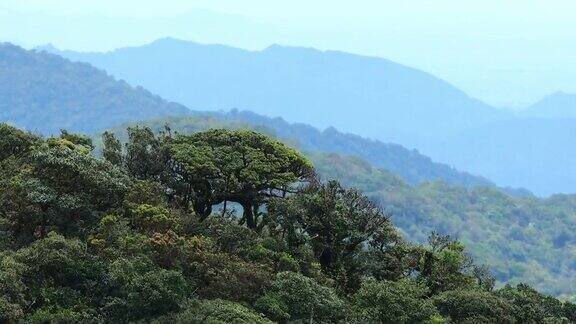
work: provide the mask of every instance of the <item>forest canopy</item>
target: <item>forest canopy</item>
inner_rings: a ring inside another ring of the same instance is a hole
[[[573,247],[576,240],[576,195],[559,194],[546,198],[535,197],[528,192],[497,187],[489,183],[462,185],[440,169],[425,163],[420,159],[408,158],[392,146],[385,148],[361,138],[355,138],[327,130],[320,135],[303,126],[295,125],[269,118],[256,118],[253,113],[231,113],[225,117],[208,117],[204,116],[154,119],[133,124],[149,127],[157,134],[167,125],[175,132],[190,134],[216,128],[235,129],[253,129],[278,139],[302,152],[314,165],[315,172],[325,180],[336,179],[345,186],[358,189],[390,213],[392,221],[406,240],[425,244],[431,231],[453,236],[466,245],[467,250],[477,262],[489,264],[491,271],[497,279],[497,285],[526,283],[542,292],[563,298],[572,298],[576,289],[576,253]],[[128,141],[126,127],[112,129],[122,143]],[[412,172],[418,173],[419,182],[404,175]],[[99,137],[95,137],[94,142],[99,146]],[[376,160],[389,161],[382,164]]]
[[[4,124],[0,128],[0,321],[178,322],[238,322],[243,323],[298,322],[405,323],[424,322],[492,322],[511,323],[576,321],[576,305],[544,295],[524,284],[496,289],[490,270],[473,262],[462,242],[431,232],[425,245],[407,242],[392,223],[389,214],[358,190],[347,188],[333,180],[324,182],[315,177],[312,164],[296,150],[255,131],[214,129],[190,135],[173,134],[168,128],[158,136],[148,128],[130,127],[126,144],[110,133],[103,134],[102,158],[95,157],[91,139],[64,131],[59,137],[42,138]]]

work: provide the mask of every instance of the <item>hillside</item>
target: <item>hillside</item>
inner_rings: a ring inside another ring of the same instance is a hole
[[[248,112],[210,113],[193,112],[178,104],[169,103],[141,88],[134,88],[121,81],[117,81],[103,72],[83,63],[73,63],[54,55],[32,51],[25,51],[15,46],[4,44],[0,47],[0,121],[11,123],[39,133],[57,133],[61,128],[91,134],[123,123],[169,115],[185,115],[208,116],[226,123],[244,123],[258,127],[265,126],[283,138],[298,142],[298,147],[308,151],[334,152],[361,156],[377,166],[386,168],[398,174],[407,182],[416,184],[423,181],[441,179],[447,182],[469,186],[490,184],[488,180],[457,171],[445,165],[436,163],[415,151],[410,151],[399,145],[383,143],[362,138],[354,135],[341,133],[332,128],[322,131],[303,124],[290,124],[279,118],[274,119]]]
[[[189,113],[195,116],[157,119],[147,123],[159,131],[167,122],[175,130],[187,133],[215,127],[255,128],[280,138],[307,152],[333,152],[359,156],[368,161],[353,165],[330,160],[317,162],[320,171],[366,190],[371,195],[386,189],[398,196],[402,203],[394,211],[394,220],[410,240],[422,241],[430,230],[436,229],[446,233],[456,233],[469,243],[476,256],[494,265],[499,279],[503,281],[521,279],[535,283],[542,278],[548,287],[538,286],[545,290],[560,294],[571,286],[563,281],[573,270],[564,263],[572,257],[568,252],[574,241],[570,236],[574,211],[570,196],[556,196],[547,200],[532,198],[513,198],[496,189],[476,189],[471,191],[458,187],[421,184],[431,180],[441,180],[465,186],[491,185],[486,180],[458,172],[444,165],[437,164],[414,151],[410,151],[398,146],[364,139],[358,136],[341,133],[332,128],[322,132],[303,124],[290,124],[280,118],[272,119],[247,112],[233,111],[229,113]],[[5,79],[20,81],[2,87],[3,96],[10,99],[8,107],[18,107],[17,111],[26,114],[34,102],[50,106],[55,117],[40,115],[45,132],[63,127],[91,129],[104,127],[104,123],[121,122],[105,114],[111,112],[101,105],[91,115],[82,110],[56,109],[45,102],[70,102],[88,105],[99,103],[86,100],[78,94],[91,93],[101,99],[116,98],[113,94],[95,92],[86,85],[96,85],[86,80],[86,76],[99,76],[114,89],[119,89],[135,96],[127,106],[141,102],[155,102],[170,107],[174,106],[143,91],[126,86],[122,87],[109,76],[84,64],[72,63],[54,56],[24,51],[16,47],[3,45],[3,61],[12,63],[3,68]],[[49,94],[50,87],[39,86],[54,83],[66,85],[67,97],[56,87],[51,95],[40,95],[42,89]],[[517,213],[540,227],[526,226],[525,220],[515,227]],[[557,262],[555,270],[542,261],[553,253]],[[394,201],[380,197],[376,194],[375,198],[391,208],[397,206]],[[546,244],[530,240],[535,230],[541,230],[536,237],[544,237]],[[370,165],[387,169],[401,176],[402,181],[391,174],[385,174]],[[121,116],[131,122],[140,116],[135,111],[131,116]],[[496,259],[490,259],[487,250],[496,250]],[[47,83],[38,81],[33,77],[41,76]],[[502,264],[509,257],[516,262]],[[17,105],[14,98],[19,98],[24,104]],[[63,118],[71,122],[58,125]],[[77,77],[75,83],[65,78]],[[30,101],[25,93],[33,94]],[[2,110],[5,114],[16,109]],[[479,151],[480,145],[470,146]],[[40,98],[50,98],[42,103]],[[485,200],[487,205],[477,205]],[[77,69],[84,71],[86,75],[79,73]],[[155,97],[157,101],[145,101]],[[566,228],[566,233],[557,230]]]
[[[480,262],[488,264],[500,282],[527,282],[543,291],[557,295],[572,294],[576,288],[571,278],[576,275],[576,266],[573,262],[573,248],[576,243],[576,209],[576,196],[558,195],[545,200],[523,193],[511,195],[493,186],[478,186],[468,189],[462,186],[448,184],[442,181],[409,183],[388,170],[383,170],[359,158],[320,151],[304,150],[324,180],[337,179],[347,186],[358,188],[391,213],[393,222],[408,240],[416,242],[425,242],[429,233],[433,231],[453,235],[463,241],[468,246],[473,257]],[[279,127],[283,132],[275,133],[275,125],[285,125],[280,119],[266,123],[250,124],[245,121],[257,119],[252,113],[236,113],[223,114],[218,118],[203,115],[193,117],[161,119],[136,123],[160,132],[167,124],[174,133],[193,133],[212,128],[226,128],[235,129],[250,128],[282,138],[285,142],[300,148],[298,140],[290,140],[291,127]],[[125,130],[128,124],[117,127],[114,131],[123,142],[128,139]],[[232,118],[239,114],[252,117]],[[303,134],[298,127],[304,127],[296,125],[294,129]]]
[[[62,128],[90,133],[127,121],[159,116],[188,114],[188,110],[181,105],[168,102],[142,88],[135,88],[122,81],[118,81],[104,72],[84,63],[74,63],[55,55],[26,50],[7,43],[0,43],[0,121],[6,121],[32,131],[46,134],[57,133]]]
[[[571,296],[576,289],[576,268],[574,247],[576,243],[576,195],[558,195],[545,199],[530,197],[512,197],[494,188],[482,188],[468,189],[439,182],[410,186],[389,172],[377,169],[360,159],[332,154],[312,154],[311,158],[319,173],[327,179],[336,178],[346,185],[358,188],[391,212],[393,222],[400,229],[407,239],[417,242],[424,242],[430,231],[437,231],[455,236],[470,248],[471,255],[480,262],[489,265],[499,282],[517,283],[522,282],[530,284],[545,292],[559,295],[566,294]]]
[[[102,159],[93,156],[90,138],[62,131],[60,136],[42,138],[0,123],[0,322],[177,323],[454,323],[563,323],[576,321],[576,305],[544,294],[525,284],[498,288],[487,268],[471,260],[463,243],[450,237],[431,233],[427,245],[405,242],[385,212],[357,190],[345,188],[336,181],[318,182],[313,176],[313,165],[295,149],[255,131],[214,129],[189,135],[165,133],[157,137],[147,128],[130,128],[125,151],[114,136],[107,132]],[[226,202],[240,204],[243,209],[237,213]]]
[[[506,117],[504,113],[475,100],[446,82],[424,72],[384,59],[338,52],[275,45],[260,51],[253,52],[220,45],[205,45],[168,38],[159,40],[145,46],[119,49],[108,53],[78,53],[44,48],[76,61],[88,62],[134,85],[140,85],[170,100],[181,103],[193,109],[213,110],[238,108],[270,116],[280,116],[292,122],[302,122],[321,128],[332,126],[340,130],[412,147],[456,133],[461,130]]]
[[[466,170],[472,173],[482,175],[492,180],[497,184],[526,188],[538,195],[547,196],[557,193],[576,193],[576,153],[570,149],[576,135],[576,118],[531,118],[523,117],[512,120],[504,121],[465,131],[454,137],[446,140],[433,159],[455,166],[466,166]]]

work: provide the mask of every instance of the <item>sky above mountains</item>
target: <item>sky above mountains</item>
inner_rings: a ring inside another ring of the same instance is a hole
[[[576,92],[576,61],[572,58],[576,50],[576,23],[573,19],[576,2],[569,0],[488,0],[480,2],[449,0],[365,1],[280,1],[248,0],[244,1],[166,0],[161,2],[125,0],[76,1],[70,0],[0,0],[0,40],[13,42],[30,47],[52,42],[60,48],[78,50],[107,50],[132,45],[138,45],[167,36],[207,43],[221,43],[248,49],[261,49],[275,43],[339,50],[383,57],[427,71],[451,82],[471,95],[496,106],[526,106],[555,91]]]

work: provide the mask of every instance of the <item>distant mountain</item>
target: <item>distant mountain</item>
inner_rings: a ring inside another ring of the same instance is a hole
[[[281,116],[292,122],[303,122],[322,128],[332,126],[345,131],[412,147],[451,135],[468,128],[504,118],[506,114],[470,97],[446,82],[424,72],[383,59],[338,52],[274,45],[262,51],[253,52],[220,45],[205,45],[167,38],[159,40],[145,46],[119,49],[108,53],[79,53],[43,48],[77,61],[88,62],[134,85],[140,85],[164,97],[190,107],[212,110],[237,108],[271,116]]]
[[[524,187],[542,196],[557,192],[576,192],[576,172],[572,171],[576,156],[566,149],[572,145],[570,121],[537,120],[571,116],[573,96],[561,94],[554,95],[523,113],[514,113],[496,109],[470,97],[449,84],[426,73],[382,59],[330,51],[319,51],[315,49],[273,46],[257,53],[219,45],[204,45],[171,39],[163,39],[145,46],[121,49],[107,53],[87,53],[61,52],[51,47],[45,50],[59,53],[74,60],[90,62],[133,84],[142,85],[170,99],[201,109],[228,109],[236,107],[271,116],[280,116],[290,121],[301,121],[316,127],[334,126],[342,131],[414,148],[436,161],[442,162],[459,169],[484,176],[501,186]],[[356,148],[362,153],[331,149],[340,153],[358,155],[378,166],[393,170],[393,163],[379,164],[370,145],[363,145]],[[339,141],[331,141],[329,146],[338,147]]]
[[[539,195],[547,196],[556,193],[576,193],[576,152],[573,148],[576,137],[576,118],[520,118],[491,124],[476,128],[470,129],[444,141],[443,146],[438,148],[438,153],[433,157],[437,161],[441,161],[462,168],[469,172],[482,175],[494,181],[499,185],[504,185],[527,188]]]
[[[522,111],[521,110],[521,115],[529,117],[552,118],[576,118],[576,94],[570,94],[562,92],[557,92],[545,98]]]
[[[43,52],[29,51],[7,43],[0,43],[0,121],[6,121],[32,131],[48,134],[57,132],[61,128],[90,133],[127,121],[149,118],[159,116],[188,114],[189,110],[181,105],[168,102],[140,87],[135,88],[122,81],[118,81],[104,72],[84,63],[73,63],[61,57]]]

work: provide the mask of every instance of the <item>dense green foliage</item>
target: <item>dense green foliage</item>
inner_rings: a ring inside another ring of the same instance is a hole
[[[245,113],[232,113],[215,117],[191,117],[154,120],[143,123],[159,133],[167,123],[175,131],[188,134],[216,127],[225,127],[231,129],[255,128],[260,131],[280,137],[292,146],[312,148],[306,154],[314,163],[317,173],[328,179],[338,179],[342,184],[359,189],[390,212],[393,222],[406,239],[422,243],[426,241],[429,233],[433,231],[457,237],[467,246],[474,259],[489,265],[493,274],[501,284],[526,282],[543,292],[571,297],[576,290],[576,283],[573,279],[576,275],[575,255],[573,247],[576,242],[576,195],[558,195],[545,199],[537,198],[520,190],[513,193],[491,186],[466,188],[442,182],[426,182],[416,185],[393,173],[379,169],[361,159],[333,154],[320,154],[312,152],[326,150],[317,135],[307,135],[306,127],[295,125],[291,128],[283,121],[264,119]],[[365,142],[348,140],[346,135],[321,135],[337,152],[341,146],[357,147],[357,153],[370,146]],[[389,159],[400,164],[406,163],[406,170],[418,170],[419,166],[394,158],[401,156],[388,149]],[[307,145],[292,139],[296,137],[295,129],[301,129],[303,134],[296,138],[312,141]],[[128,137],[126,132],[115,130],[120,140],[127,141]],[[265,124],[271,126],[274,130],[260,126]],[[327,141],[326,137],[333,137],[334,141]],[[365,154],[370,154],[371,150],[366,150]],[[421,165],[425,169],[435,169]]]
[[[494,290],[494,281],[483,267],[475,266],[460,242],[432,233],[426,245],[413,245],[402,239],[385,212],[357,190],[343,188],[336,180],[323,183],[311,176],[311,164],[292,148],[252,131],[213,130],[186,136],[165,132],[157,137],[147,128],[131,128],[127,144],[121,146],[112,134],[104,134],[104,158],[98,159],[89,154],[93,146],[90,139],[65,132],[59,137],[43,139],[0,124],[0,146],[11,148],[0,157],[0,304],[0,320],[122,322],[226,323],[315,322],[385,322],[390,323],[484,321],[514,323],[576,320],[574,306],[539,293],[525,285]],[[251,227],[235,196],[246,196],[261,221]],[[207,204],[214,204],[211,214],[203,214]],[[236,163],[247,163],[239,170]],[[222,200],[233,203],[226,208]]]

